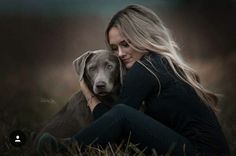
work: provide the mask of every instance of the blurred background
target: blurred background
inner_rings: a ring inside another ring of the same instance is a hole
[[[63,107],[70,96],[79,89],[78,84],[78,79],[72,65],[72,61],[88,50],[92,50],[105,48],[104,39],[104,34],[106,26],[111,18],[115,13],[129,4],[140,4],[150,8],[159,15],[171,32],[181,49],[181,53],[185,61],[189,63],[199,74],[202,82],[204,86],[213,91],[224,95],[220,100],[220,106],[221,110],[219,117],[222,126],[230,146],[233,155],[236,155],[236,99],[235,101],[236,93],[236,76],[235,72],[236,62],[236,0],[230,0],[128,0],[124,1],[100,0],[93,1],[79,0],[0,0],[0,87],[1,85],[0,93],[1,97],[0,108],[0,153],[5,151],[9,133],[16,129],[22,129],[30,131],[37,131],[43,124],[48,119],[61,108]]]

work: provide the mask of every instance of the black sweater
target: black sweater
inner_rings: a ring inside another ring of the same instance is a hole
[[[167,61],[159,55],[151,52],[150,54],[142,57],[140,61],[141,63],[137,62],[130,68],[125,77],[119,100],[115,102],[128,105],[134,108],[139,109],[143,101],[145,101],[146,109],[145,113],[183,136],[189,139],[192,143],[199,151],[226,152],[228,151],[228,147],[220,126],[214,112],[205,104],[201,100],[192,87],[175,76]],[[110,108],[100,102],[94,109],[93,114],[95,119],[99,117],[110,109]],[[141,64],[143,64],[151,71],[149,71]]]

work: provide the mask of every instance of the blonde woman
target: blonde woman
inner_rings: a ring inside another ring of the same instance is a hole
[[[217,100],[217,96],[203,87],[199,81],[198,75],[186,64],[182,60],[179,55],[178,47],[158,16],[154,12],[149,9],[139,5],[130,5],[116,13],[111,20],[106,30],[106,41],[109,49],[121,58],[128,71],[125,77],[123,86],[121,90],[119,99],[111,109],[98,100],[87,87],[83,80],[80,83],[81,89],[88,100],[88,104],[94,116],[95,120],[91,125],[74,135],[72,139],[76,141],[81,145],[106,145],[109,143],[118,143],[123,139],[130,137],[131,142],[137,145],[141,150],[145,149],[145,154],[150,154],[154,149],[158,154],[163,154],[170,152],[174,155],[229,155],[229,149],[215,114]],[[145,113],[138,111],[144,100],[146,107]]]

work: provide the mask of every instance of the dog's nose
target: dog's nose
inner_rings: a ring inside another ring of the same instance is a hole
[[[96,87],[99,89],[104,89],[106,85],[104,81],[99,81],[96,83]]]

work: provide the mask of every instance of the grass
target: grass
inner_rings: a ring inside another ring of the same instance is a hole
[[[7,104],[9,105],[0,105],[1,114],[0,119],[0,126],[1,124],[0,133],[0,156],[26,156],[30,155],[31,146],[32,142],[28,141],[24,147],[18,148],[12,146],[8,139],[9,134],[12,130],[17,129],[24,131],[27,136],[28,140],[34,135],[34,131],[39,128],[42,123],[53,113],[53,108],[49,109],[50,105],[47,103],[43,103],[37,102],[38,97],[37,100],[33,99],[26,103],[21,102],[13,105]],[[236,139],[235,112],[235,107],[226,107],[221,111],[224,112],[220,117],[223,129],[227,138],[227,140],[230,146],[231,151],[231,155],[236,155]],[[138,149],[137,146],[130,143],[125,147],[117,145],[109,145],[104,148],[100,148],[88,147],[87,154],[88,156],[93,155],[99,155],[103,156],[110,155],[127,155],[125,156],[134,155],[138,155],[140,156],[145,155],[144,152]],[[76,156],[82,154],[78,146],[71,149],[71,155]],[[34,104],[32,103],[36,103],[40,109],[36,109]],[[224,101],[221,103],[230,103],[231,99],[230,101]],[[156,151],[153,151],[153,155],[157,155]],[[23,99],[17,99],[17,101],[24,101]],[[170,156],[170,153],[165,154]],[[21,110],[25,110],[22,113]]]
[[[122,141],[119,145],[115,144],[113,144],[107,143],[109,144],[105,147],[88,145],[84,151],[82,151],[80,146],[76,143],[74,143],[69,147],[66,149],[70,152],[66,154],[64,153],[60,153],[52,154],[44,153],[43,156],[94,156],[145,156],[145,149],[141,150],[135,144],[131,143],[128,138],[127,142]],[[32,154],[32,142],[30,141],[33,137],[32,132],[24,130],[24,131],[27,136],[28,140],[25,145],[20,148],[12,146],[7,137],[5,137],[5,141],[3,145],[0,146],[0,150],[1,156],[35,156],[35,154]],[[158,155],[156,151],[154,149],[151,155],[156,156],[161,156],[163,155]],[[171,154],[171,150],[166,154],[162,156],[168,156]]]
[[[66,156],[85,156],[83,155],[90,156],[132,156],[144,156],[144,150],[141,150],[136,147],[138,146],[129,142],[127,143],[122,143],[118,145],[113,145],[109,144],[104,148],[100,146],[95,147],[90,145],[82,152],[80,147],[78,144],[74,143],[69,147],[68,148],[69,153],[65,154],[60,153],[54,154],[42,154],[45,156]],[[6,142],[1,146],[0,151],[2,155],[0,156],[10,156],[14,155],[15,156],[28,156],[33,155],[35,154],[31,154],[31,147],[30,143],[28,143],[22,147],[21,148],[13,147],[7,139]],[[158,155],[154,153],[153,156]]]

